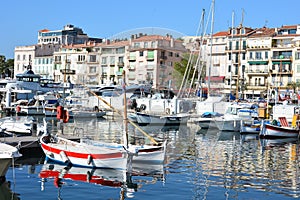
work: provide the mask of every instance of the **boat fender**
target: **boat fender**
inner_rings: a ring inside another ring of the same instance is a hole
[[[168,114],[169,116],[170,112],[170,108],[167,108],[166,110],[166,114]]]
[[[63,119],[63,112],[64,108],[61,106],[57,106],[57,119]]]
[[[63,122],[66,123],[69,121],[69,114],[67,110],[63,110],[63,114],[64,112],[63,117]]]
[[[140,109],[141,110],[146,110],[146,105],[145,104],[141,104]]]
[[[21,112],[21,108],[20,105],[17,105],[16,108],[16,112],[19,113]]]
[[[66,152],[62,151],[59,153],[61,158],[63,162],[67,164],[67,163],[71,163],[69,159],[65,153]]]
[[[95,106],[94,109],[95,112],[99,112],[99,107],[97,106]]]
[[[91,164],[93,159],[91,155],[88,155],[87,162],[88,166],[89,165]]]
[[[48,134],[46,137],[45,135],[42,139],[43,142],[47,144],[48,143],[50,142],[50,136]]]

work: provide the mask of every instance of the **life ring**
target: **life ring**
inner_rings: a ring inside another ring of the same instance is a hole
[[[63,122],[66,123],[69,121],[69,114],[67,110],[63,110],[63,114],[64,112],[63,117]]]
[[[57,106],[57,119],[63,119],[63,112],[64,108],[61,106]]]
[[[20,113],[21,109],[20,105],[17,105],[16,108],[16,112],[19,113]]]
[[[146,105],[145,104],[141,104],[140,109],[141,110],[146,110]]]

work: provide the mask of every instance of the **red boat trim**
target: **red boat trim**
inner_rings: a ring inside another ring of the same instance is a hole
[[[68,173],[63,176],[63,179],[70,179],[74,181],[78,181],[85,182],[93,183],[101,185],[114,187],[118,187],[122,186],[122,182],[118,181],[114,181],[103,179],[102,177],[98,176],[92,176],[90,180],[87,180],[87,174],[68,174]],[[48,170],[44,170],[39,173],[40,178],[59,178],[61,172],[57,171]]]
[[[289,134],[299,134],[299,130],[295,129],[289,129],[285,127],[273,126],[274,125],[265,124],[265,128],[271,130],[279,131]]]
[[[122,152],[111,153],[105,154],[91,154],[85,153],[73,152],[59,149],[51,147],[46,144],[42,143],[42,148],[48,151],[52,152],[56,154],[58,154],[62,151],[69,157],[73,157],[78,158],[87,159],[89,155],[94,159],[109,159],[118,158],[122,158],[123,156]]]

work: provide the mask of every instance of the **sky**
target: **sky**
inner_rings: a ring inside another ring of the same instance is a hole
[[[187,0],[183,1],[179,0],[112,0],[108,1],[102,0],[89,0],[85,1],[71,0],[53,0],[49,1],[31,0],[26,1],[20,0],[2,0],[1,5],[0,17],[1,21],[0,42],[0,55],[4,55],[8,59],[14,58],[14,48],[17,46],[33,45],[37,43],[37,37],[38,31],[43,29],[56,30],[61,30],[67,24],[71,24],[82,29],[89,37],[110,38],[120,33],[132,30],[140,30],[145,27],[162,28],[162,29],[173,30],[183,35],[192,36],[199,35],[203,32],[208,34],[226,30],[233,25],[236,26],[243,22],[243,26],[254,28],[265,26],[270,27],[280,27],[283,25],[291,25],[300,24],[299,0],[287,0],[279,2],[272,0],[214,0],[214,12],[211,12],[212,4],[213,0]],[[204,26],[200,26],[202,17],[203,9],[205,9],[204,20]]]

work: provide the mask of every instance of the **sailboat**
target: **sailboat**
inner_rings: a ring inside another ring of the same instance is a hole
[[[128,119],[127,114],[127,109],[126,88],[125,75],[125,71],[123,71],[123,83],[124,107],[123,118],[124,132],[123,136],[124,144],[112,143],[106,143],[101,141],[97,141],[88,139],[81,139],[81,143],[101,147],[106,147],[120,150],[125,148],[129,152],[133,154],[132,162],[133,166],[139,163],[160,164],[164,163],[166,154],[167,139],[161,143],[159,143],[153,138],[144,131],[137,125],[135,123]],[[141,132],[146,136],[152,141],[153,145],[128,144],[128,123],[129,123]],[[110,104],[106,104],[109,106],[113,109],[113,108]],[[115,111],[121,115],[117,110]]]
[[[77,142],[55,135],[48,134],[46,121],[44,119],[44,133],[40,139],[41,146],[46,156],[46,158],[54,161],[68,165],[83,167],[98,168],[103,168],[126,169],[127,165],[127,159],[131,159],[133,155],[133,161],[137,161],[161,163],[165,160],[166,145],[167,141],[160,145],[128,145],[128,129],[127,124],[128,124],[126,103],[126,95],[125,82],[124,80],[124,114],[123,118],[124,126],[124,136],[123,140],[124,144],[115,145],[110,143],[103,143],[93,140]],[[125,81],[125,72],[123,71],[123,75]],[[158,143],[152,138],[154,142]]]

